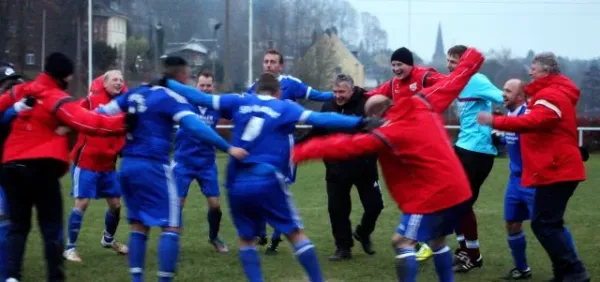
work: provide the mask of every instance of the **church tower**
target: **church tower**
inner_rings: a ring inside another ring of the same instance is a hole
[[[446,60],[446,53],[443,41],[441,23],[438,23],[438,27],[435,51],[432,58],[432,64],[436,65],[437,64],[445,64]]]

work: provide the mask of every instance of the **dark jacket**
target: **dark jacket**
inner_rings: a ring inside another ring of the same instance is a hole
[[[375,155],[343,161],[324,161],[326,168],[326,181],[338,181],[342,180],[361,181],[374,181],[378,179],[377,160]],[[359,87],[354,87],[354,93],[348,102],[341,106],[337,105],[334,101],[325,102],[322,107],[321,112],[334,112],[346,115],[361,116],[365,116],[364,107],[367,97],[363,94],[367,91]],[[353,134],[358,132],[358,130],[336,130],[314,127],[310,132],[298,139],[295,143],[300,143],[313,137],[327,135],[335,133],[344,133]]]

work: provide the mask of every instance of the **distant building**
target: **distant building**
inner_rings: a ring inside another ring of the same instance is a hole
[[[325,85],[312,85],[315,87],[329,87],[336,75],[342,73],[347,74],[353,77],[354,81],[357,86],[364,86],[365,80],[365,72],[363,64],[358,59],[358,54],[349,50],[338,36],[335,30],[327,30],[324,34],[317,38],[300,59],[298,63],[303,65],[308,71],[320,76],[318,80]]]
[[[437,37],[436,40],[435,50],[432,58],[431,65],[445,65],[446,63],[446,52],[443,39],[442,32],[442,28],[441,23],[438,23]]]
[[[190,63],[191,67],[194,69],[201,67],[206,61],[208,57],[208,50],[201,40],[193,37],[190,41],[182,43],[168,43],[167,48],[165,51],[165,55],[179,56],[183,58]]]
[[[128,24],[129,19],[126,14],[122,6],[120,0],[95,0],[93,3],[93,8],[92,12],[93,18],[92,22],[93,26],[92,34],[94,41],[104,41],[109,46],[116,48],[118,53],[117,65],[122,69],[123,69],[126,56],[126,47]],[[87,34],[87,21],[83,28]],[[87,45],[87,37],[84,37],[84,41]]]

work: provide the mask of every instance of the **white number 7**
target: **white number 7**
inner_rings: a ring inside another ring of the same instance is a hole
[[[252,141],[257,138],[260,134],[264,123],[264,119],[263,118],[255,117],[251,117],[246,126],[242,135],[241,140],[249,142]]]

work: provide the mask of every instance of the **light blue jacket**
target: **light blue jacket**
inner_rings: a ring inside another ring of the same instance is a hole
[[[492,112],[492,103],[500,104],[503,103],[502,91],[493,85],[493,84],[484,74],[476,73],[470,80],[457,99],[457,108],[460,125],[460,130],[456,146],[466,150],[487,154],[496,155],[498,149],[493,145],[491,134],[492,128],[488,126],[478,124],[476,120],[479,112]]]

